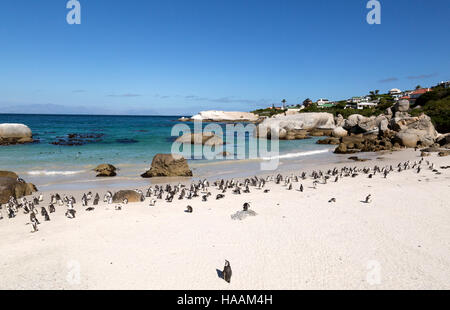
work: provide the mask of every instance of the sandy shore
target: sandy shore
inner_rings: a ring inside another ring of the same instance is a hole
[[[433,162],[442,174],[438,175],[422,164],[422,170],[418,175],[415,170],[391,173],[385,180],[379,173],[372,179],[362,174],[354,178],[345,178],[336,183],[332,180],[313,189],[311,178],[294,184],[294,190],[290,191],[284,186],[272,182],[266,185],[271,191],[266,194],[251,187],[251,194],[233,195],[229,190],[223,200],[216,201],[214,197],[219,191],[211,186],[212,196],[207,203],[199,198],[168,203],[159,199],[155,207],[149,207],[149,201],[124,206],[122,211],[116,211],[113,205],[100,205],[92,212],[86,212],[80,202],[81,192],[58,192],[62,195],[74,195],[77,199],[77,219],[70,220],[64,216],[65,208],[58,208],[51,216],[51,222],[44,222],[40,215],[39,232],[30,233],[29,216],[19,213],[16,218],[0,220],[0,289],[272,289],[450,289],[450,171],[438,167],[450,165],[450,157],[439,158],[435,154],[424,159]],[[418,152],[407,150],[385,155],[367,162],[353,162],[345,159],[341,164],[316,166],[316,170],[347,166],[366,167],[396,165],[401,161],[419,161]],[[244,202],[251,202],[251,209],[258,214],[240,221],[231,219],[231,215],[240,210]],[[226,258],[230,262],[234,273],[230,285],[218,277],[216,269],[222,269]],[[370,193],[374,198],[371,204],[361,202]],[[183,212],[188,204],[195,210],[192,214]],[[43,205],[47,207],[50,193],[44,193],[46,201]],[[304,193],[297,191],[301,182],[305,188]],[[327,203],[332,196],[337,199],[336,203]],[[98,191],[102,198],[107,189]],[[300,171],[291,171],[299,176]]]

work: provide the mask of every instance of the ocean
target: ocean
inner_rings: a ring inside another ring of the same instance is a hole
[[[14,171],[27,181],[36,184],[40,189],[79,188],[97,186],[136,186],[147,184],[151,181],[140,178],[140,174],[149,169],[154,156],[159,153],[170,153],[176,137],[171,136],[173,125],[182,124],[193,127],[192,123],[181,123],[176,120],[181,116],[110,116],[88,115],[38,115],[16,114],[0,114],[0,123],[23,123],[32,130],[35,143],[0,147],[0,170]],[[248,158],[248,148],[246,158],[236,159],[208,160],[201,158],[187,160],[196,178],[233,177],[241,177],[258,174],[260,167],[260,161]],[[317,138],[292,141],[280,141],[278,154],[273,155],[280,160],[280,165],[292,164],[302,162],[312,164],[319,160],[327,161],[332,157],[330,145],[316,145]],[[109,163],[119,168],[118,177],[107,180],[96,178],[92,169],[103,163]],[[235,150],[245,146],[236,144],[236,142],[225,135],[224,139],[228,146],[231,142]],[[256,139],[251,135],[247,135],[244,142],[247,146]],[[226,124],[219,123],[225,132]]]

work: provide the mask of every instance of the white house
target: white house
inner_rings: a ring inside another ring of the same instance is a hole
[[[356,108],[358,109],[371,108],[375,107],[379,104],[376,102],[360,102],[356,104]]]
[[[333,102],[329,101],[329,100],[324,98],[320,98],[317,102],[318,107],[324,107],[333,105]]]

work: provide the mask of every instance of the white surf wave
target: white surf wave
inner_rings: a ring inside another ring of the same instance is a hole
[[[47,176],[64,175],[72,175],[79,174],[84,172],[83,170],[75,171],[56,171],[38,170],[33,170],[35,171],[30,171],[26,173],[29,175],[43,175]]]
[[[280,159],[284,159],[300,157],[327,153],[331,151],[333,149],[328,149],[324,150],[306,151],[304,152],[290,153],[279,155],[271,157],[264,157],[260,159],[265,160],[267,161],[269,160]]]

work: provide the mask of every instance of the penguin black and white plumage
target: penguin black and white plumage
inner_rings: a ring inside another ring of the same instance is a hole
[[[49,207],[49,212],[52,213],[56,212],[56,210],[54,204],[50,204]]]
[[[223,275],[223,279],[228,283],[232,282],[231,281],[232,274],[232,270],[229,261],[225,260],[225,265],[222,273]]]
[[[100,198],[99,194],[97,193],[94,199],[93,204],[94,206],[98,205]]]
[[[156,202],[156,199],[152,199],[150,202],[149,206],[155,206]]]
[[[42,207],[42,211],[44,218],[45,221],[50,221],[50,218],[48,213],[46,209],[44,208],[46,207]]]
[[[38,227],[36,222],[31,222],[32,228],[34,230],[30,231],[33,233],[38,231]]]
[[[243,211],[248,211],[248,210],[250,207],[250,203],[246,203],[248,202],[244,203],[243,207]]]

